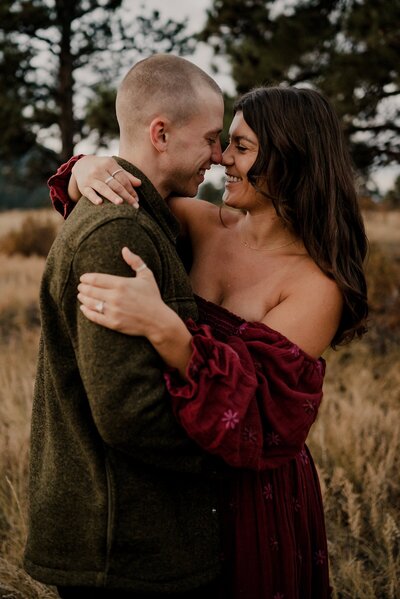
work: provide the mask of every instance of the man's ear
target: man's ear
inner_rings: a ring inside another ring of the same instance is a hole
[[[168,119],[160,117],[156,117],[150,124],[149,130],[151,142],[157,151],[162,152],[166,151],[168,143],[169,137],[169,124]]]

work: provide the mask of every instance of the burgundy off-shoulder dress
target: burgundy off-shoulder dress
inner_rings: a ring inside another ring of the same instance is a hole
[[[310,357],[279,333],[260,323],[247,322],[220,306],[197,297],[201,324],[187,323],[193,336],[193,354],[187,370],[188,380],[181,379],[177,373],[170,371],[165,376],[176,416],[191,438],[207,451],[219,456],[232,467],[232,476],[222,483],[220,512],[224,537],[225,583],[224,597],[232,599],[324,599],[331,596],[329,584],[327,546],[323,510],[318,478],[312,458],[304,443],[310,428],[316,417],[321,400],[325,362]]]
[[[190,320],[187,324],[193,336],[193,353],[184,379],[175,371],[166,369],[165,377],[175,415],[190,437],[208,452],[218,456],[231,466],[230,476],[221,480],[220,511],[223,540],[224,581],[220,599],[325,599],[332,596],[329,582],[327,544],[321,495],[316,469],[305,442],[311,426],[315,420],[322,397],[322,388],[325,366],[323,359],[315,360],[278,332],[260,323],[246,321],[222,307],[197,296],[200,317],[198,325]],[[67,195],[68,178],[77,156],[61,167],[48,182],[54,206],[66,217],[73,206]]]

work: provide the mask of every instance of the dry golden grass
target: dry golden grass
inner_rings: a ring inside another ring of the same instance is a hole
[[[0,256],[0,431],[0,597],[3,588],[10,592],[8,596],[17,599],[36,599],[56,597],[55,593],[31,579],[21,568],[22,553],[26,534],[26,520],[27,478],[30,420],[33,387],[35,374],[39,333],[38,290],[44,263],[44,258],[23,258],[17,257],[7,258]]]
[[[395,244],[400,243],[400,211],[366,211],[364,214],[364,221],[369,239],[373,242],[389,242]]]
[[[43,211],[39,214],[35,214],[33,210],[23,218],[17,228],[15,217],[14,220],[14,225],[8,232],[4,232],[0,239],[0,253],[10,256],[17,255],[29,256],[34,255],[46,257],[57,233],[59,227],[60,221],[55,221],[54,217],[51,212]]]
[[[0,334],[3,339],[8,337],[14,332],[30,329],[35,325],[39,325],[38,292],[45,259],[35,256],[23,258],[17,256],[7,257],[0,254]]]
[[[52,209],[42,208],[44,209],[26,210],[12,210],[4,212],[0,212],[0,239],[10,232],[20,228],[24,220],[28,217],[33,217],[43,221],[50,220],[57,228],[62,222],[62,218],[60,214]]]
[[[27,328],[14,334],[0,344],[0,479],[0,597],[2,589],[7,589],[13,599],[41,599],[58,597],[54,592],[31,579],[21,568],[22,556],[26,535],[27,479],[31,404],[36,364],[39,330],[37,326],[33,329]]]
[[[311,433],[310,445],[319,469],[325,507],[330,553],[332,581],[335,599],[400,599],[400,520],[400,374],[399,361],[400,321],[396,305],[400,287],[399,266],[400,250],[397,246],[400,233],[400,213],[366,215],[367,230],[374,243],[371,254],[369,273],[374,310],[372,315],[371,332],[366,339],[326,355],[328,362],[324,401],[318,420]],[[25,515],[30,411],[39,333],[37,292],[45,259],[36,257],[25,258],[17,256],[7,258],[0,255],[0,597],[2,587],[9,589],[9,596],[18,599],[55,599],[54,590],[31,580],[20,567],[26,531]],[[14,215],[0,214],[0,237],[8,231],[3,221],[16,228],[21,225],[22,215],[17,226]]]
[[[366,340],[326,356],[328,365],[324,400],[318,420],[311,433],[310,446],[319,469],[323,492],[335,597],[361,599],[400,597],[397,581],[400,575],[399,545],[400,537],[399,523],[400,489],[399,481],[400,457],[400,376],[397,353],[391,351],[385,356],[373,355]]]

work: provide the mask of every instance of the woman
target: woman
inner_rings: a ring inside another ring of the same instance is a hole
[[[363,267],[367,244],[346,152],[336,117],[327,101],[312,89],[258,88],[244,95],[235,105],[229,145],[222,156],[226,171],[224,205],[237,210],[220,212],[215,206],[198,200],[172,199],[169,204],[191,241],[194,256],[190,276],[199,307],[200,324],[182,322],[162,300],[152,276],[139,257],[124,249],[123,256],[136,272],[136,278],[126,279],[91,273],[82,277],[78,295],[84,314],[93,321],[128,334],[147,336],[167,365],[165,374],[175,414],[190,436],[206,450],[220,456],[235,469],[221,492],[226,571],[226,597],[253,599],[323,599],[330,596],[325,528],[318,479],[309,451],[304,444],[322,398],[324,363],[320,356],[328,346],[346,342],[364,333],[367,313],[366,288]],[[120,167],[110,159],[96,170],[102,175],[88,180],[78,162],[74,168],[78,186],[98,202],[95,191],[104,192],[104,179],[111,183],[113,191],[104,194],[114,199],[124,186],[124,198],[130,188],[129,177],[123,172],[116,173],[114,180],[107,175]],[[53,190],[53,198],[65,202],[65,175],[60,175]],[[57,186],[64,184],[64,194]]]

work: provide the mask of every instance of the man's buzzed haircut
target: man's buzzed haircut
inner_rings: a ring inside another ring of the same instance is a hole
[[[121,129],[126,129],[131,121],[148,125],[157,113],[162,112],[175,123],[183,123],[193,117],[198,109],[198,92],[202,87],[207,86],[217,94],[222,95],[222,91],[214,80],[201,69],[192,63],[184,59],[173,55],[162,54],[149,57],[135,64],[125,76],[118,90],[116,105],[117,118]]]

